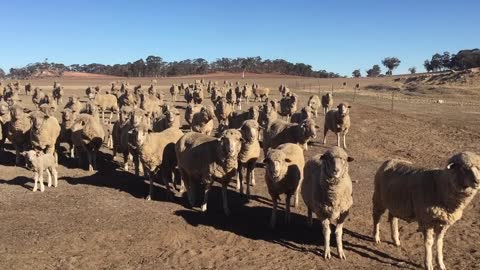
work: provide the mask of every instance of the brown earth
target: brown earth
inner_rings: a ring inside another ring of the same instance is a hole
[[[166,201],[163,187],[157,186],[155,201],[145,201],[147,186],[144,180],[120,169],[118,163],[109,161],[110,151],[106,149],[99,165],[100,171],[93,173],[76,168],[76,162],[65,158],[61,159],[59,187],[46,189],[44,193],[32,193],[32,172],[14,165],[14,157],[11,151],[0,154],[0,269],[399,269],[417,269],[423,265],[423,240],[415,224],[400,223],[402,246],[398,248],[391,243],[385,217],[382,221],[383,244],[377,245],[372,242],[371,201],[373,190],[373,174],[384,159],[396,157],[407,159],[424,166],[444,166],[447,158],[457,151],[468,150],[480,152],[479,113],[480,96],[477,89],[462,90],[445,88],[443,93],[427,93],[413,97],[399,93],[392,113],[389,92],[360,90],[351,109],[352,129],[347,137],[348,153],[356,159],[350,166],[350,174],[354,182],[354,206],[345,225],[344,244],[348,261],[339,260],[333,243],[333,257],[329,262],[323,259],[323,239],[320,223],[316,222],[311,230],[306,224],[306,210],[302,201],[299,208],[293,210],[292,225],[284,225],[281,210],[277,229],[271,230],[268,226],[271,208],[271,201],[265,187],[263,169],[256,169],[257,186],[253,187],[253,198],[249,203],[231,187],[228,196],[232,216],[226,217],[223,213],[219,186],[212,190],[207,214],[186,206],[186,200],[178,194],[174,201]],[[480,197],[476,197],[467,208],[462,219],[449,230],[445,239],[445,261],[449,269],[480,269]],[[334,88],[336,102],[353,100],[352,85],[359,83],[363,86],[371,84],[398,85],[391,79],[339,79],[255,78],[261,84],[273,88],[272,93],[278,98],[277,86],[284,81],[300,95],[304,105],[309,94],[329,91]],[[82,95],[87,85],[101,85],[106,89],[111,80],[90,78],[83,80],[61,80],[68,94]],[[315,143],[305,154],[307,158],[324,151],[326,147],[320,144],[322,135],[321,130]],[[169,85],[180,79],[157,79],[165,94]],[[52,80],[33,81],[34,86],[40,86],[51,91]],[[150,83],[150,78],[130,80],[132,84]],[[428,101],[440,97],[445,98],[446,104],[436,104]],[[334,136],[329,133],[327,147],[334,144]],[[26,105],[31,107],[30,97],[22,96]],[[176,102],[177,106],[184,108],[185,102]],[[319,117],[316,123],[322,127],[323,120]],[[344,80],[348,83],[346,87],[341,86]],[[241,80],[236,76],[228,80]],[[224,80],[224,76],[212,79]]]

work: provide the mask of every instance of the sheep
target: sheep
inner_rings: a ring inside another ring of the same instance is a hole
[[[324,129],[324,135],[323,144],[326,144],[326,135],[329,130],[335,133],[337,137],[337,146],[341,147],[340,146],[340,137],[343,137],[343,147],[347,150],[346,141],[346,134],[348,133],[350,126],[350,122],[349,109],[352,107],[347,103],[341,103],[337,106],[337,110],[329,110],[325,116]]]
[[[296,112],[297,110],[298,96],[294,94],[283,97],[280,101],[280,114],[285,117],[289,120],[292,114]]]
[[[233,109],[231,105],[227,101],[224,97],[219,97],[215,105],[215,109],[214,113],[219,123],[218,131],[222,131],[228,128],[228,120],[231,114]],[[215,87],[212,92],[215,91]]]
[[[22,152],[22,154],[25,158],[28,165],[34,172],[34,183],[33,192],[36,192],[38,188],[38,181],[40,184],[40,191],[43,193],[45,189],[43,181],[43,172],[45,171],[47,172],[48,180],[47,186],[50,187],[52,186],[52,175],[53,177],[53,186],[56,187],[58,186],[58,174],[56,169],[57,165],[55,161],[55,158],[52,153],[48,153],[38,152],[34,150],[30,150],[25,152]]]
[[[276,108],[276,101],[267,99],[265,103],[260,107],[260,111],[259,118],[258,120],[260,125],[264,128],[267,128],[269,124],[278,119],[278,114]]]
[[[159,91],[158,89],[158,92],[153,84],[151,84],[147,90],[147,93],[150,95],[155,97],[163,103],[163,94],[160,89]]]
[[[310,108],[316,118],[318,115],[318,110],[321,105],[321,103],[320,99],[317,95],[313,95],[309,97],[307,104],[308,107]]]
[[[160,115],[161,113],[161,106],[163,105],[163,101],[153,94],[146,94],[142,93],[140,96],[140,108],[144,110],[148,113],[150,117],[154,117]]]
[[[130,122],[129,126],[125,126],[125,129],[122,129],[122,133],[127,133],[121,135],[122,144],[128,149],[127,155],[128,157],[128,153],[133,156],[133,161],[134,165],[135,175],[138,176],[143,172],[143,168],[139,160],[138,152],[135,146],[131,144],[133,139],[132,134],[132,130],[139,127],[144,125],[151,128],[151,122],[147,112],[139,108],[134,108],[131,113],[129,118]],[[124,168],[128,169],[128,165]],[[125,159],[125,152],[124,157]]]
[[[233,89],[231,88],[229,88],[226,93],[225,97],[228,103],[233,105],[234,103],[235,105],[236,100],[235,93]]]
[[[279,86],[279,92],[280,92],[282,97],[286,97],[290,95],[291,92],[289,88],[284,84],[283,84]]]
[[[242,87],[241,91],[241,95],[242,99],[244,99],[247,105],[249,103],[249,99],[252,93],[252,87],[246,84]]]
[[[250,185],[255,185],[254,170],[256,163],[260,156],[259,131],[261,128],[256,120],[246,120],[240,128],[243,140],[240,152],[238,156],[238,167],[237,184],[237,188],[243,195],[243,168],[247,169],[246,170],[246,191],[247,199],[251,198],[250,197]]]
[[[124,154],[124,158],[126,169],[124,170],[128,171],[128,166],[127,162],[128,156],[128,138],[124,139],[125,144],[122,144],[122,135],[128,136],[128,132],[131,128],[130,118],[133,108],[129,106],[124,106],[120,109],[119,120],[115,122],[112,128],[113,157],[114,159],[118,152]]]
[[[52,153],[58,161],[58,157],[56,153],[57,145],[61,130],[60,124],[56,118],[45,113],[40,111],[30,113],[30,118],[32,123],[30,131],[30,141],[34,150],[39,151],[46,153]],[[50,106],[45,104],[41,107]]]
[[[53,98],[57,105],[60,105],[62,102],[62,98],[64,94],[63,87],[58,84],[59,85],[55,87],[55,84],[52,93]]]
[[[448,228],[461,218],[464,210],[474,197],[480,188],[480,156],[472,152],[462,152],[453,155],[447,162],[446,169],[433,169],[417,168],[408,161],[396,160],[387,160],[379,167],[374,180],[373,209],[372,214],[374,229],[374,239],[376,243],[380,243],[380,235],[379,222],[383,213],[388,210],[388,218],[391,225],[391,233],[393,241],[396,246],[400,245],[398,229],[398,218],[408,222],[417,221],[420,230],[423,234],[425,247],[425,259],[424,263],[425,269],[433,270],[432,257],[432,248],[435,240],[437,248],[437,262],[440,269],[446,269],[443,260],[443,239]]]
[[[137,104],[134,96],[131,91],[127,88],[125,86],[125,88],[122,95],[118,98],[118,105],[121,109],[124,106],[136,107]],[[123,84],[122,85],[123,87]]]
[[[98,106],[102,114],[102,120],[105,124],[105,113],[106,109],[111,111],[110,117],[108,122],[110,122],[114,113],[118,114],[119,108],[116,96],[115,96],[111,94],[100,94],[99,91],[95,90],[95,91],[90,93],[88,97],[89,97],[89,99],[93,101],[96,106]]]
[[[348,216],[350,208],[353,204],[352,189],[352,182],[349,175],[348,168],[348,162],[354,161],[341,147],[333,147],[325,152],[323,155],[317,155],[306,162],[304,169],[304,179],[300,188],[302,197],[307,207],[308,222],[311,227],[313,223],[312,211],[316,214],[317,218],[322,222],[325,247],[324,256],[325,259],[331,259],[330,242],[330,223],[336,223],[336,228],[335,233],[339,258],[345,260],[346,258],[343,248],[342,238],[343,232],[343,224]]]
[[[214,87],[211,88],[211,93],[210,91],[211,96],[212,97],[210,97],[213,104],[216,105],[220,99],[221,97],[222,99],[223,95],[222,89],[218,88],[214,86]]]
[[[231,113],[228,119],[228,124],[229,128],[233,128],[237,129],[241,127],[246,120],[252,119],[256,121],[258,121],[259,117],[259,108],[256,106],[251,106],[248,111],[245,112],[241,111],[236,111]]]
[[[116,86],[115,82],[113,82],[112,81],[110,90],[109,94],[115,95],[117,98],[118,99],[120,95],[121,91],[121,89]]]
[[[150,129],[144,125],[142,125],[134,130],[134,139],[140,161],[149,179],[149,194],[146,198],[146,200],[151,200],[153,195],[153,179],[160,169],[162,179],[170,197],[171,192],[168,180],[172,175],[176,165],[175,144],[183,135],[183,132],[177,127],[169,128],[158,133],[155,133]]]
[[[184,118],[190,127],[191,127],[192,123],[193,116],[194,114],[199,112],[202,107],[203,106],[193,106],[190,104],[189,104],[186,106]]]
[[[180,128],[180,123],[179,114],[180,114],[177,109],[174,106],[166,105],[163,108],[163,112],[161,116],[158,117],[153,120],[152,129],[155,132],[160,132],[169,128],[173,127]]]
[[[235,94],[234,98],[234,102],[237,106],[237,108],[238,110],[242,110],[241,106],[242,98],[242,90],[239,85],[238,83],[234,89],[234,94]]]
[[[295,195],[295,207],[298,203],[298,195],[303,177],[304,159],[303,150],[298,145],[290,143],[284,143],[273,149],[269,150],[265,157],[264,162],[266,166],[265,180],[266,182],[268,191],[272,199],[272,211],[270,223],[271,228],[274,228],[276,224],[276,214],[278,201],[281,194],[286,194],[285,205],[285,223],[290,223],[290,200],[293,195]]]
[[[25,95],[29,95],[31,93],[32,89],[32,85],[29,81],[29,83],[25,84],[24,88],[25,92]]]
[[[230,213],[227,200],[227,187],[232,178],[237,174],[238,162],[237,158],[241,148],[241,134],[238,130],[228,129],[222,133],[220,138],[211,137],[203,134],[192,132],[186,134],[176,143],[175,148],[178,164],[183,183],[186,189],[190,205],[193,207],[196,202],[196,194],[200,185],[204,185],[204,196],[201,208],[203,212],[207,212],[208,193],[215,180],[222,184],[222,193],[224,214],[228,216]]]
[[[255,96],[254,101],[257,101],[259,98],[262,103],[263,99],[263,98],[268,99],[269,94],[270,90],[271,89],[267,88],[259,87],[258,84],[253,84],[252,89],[253,87],[253,95]]]
[[[204,98],[204,94],[202,89],[200,88],[198,88],[194,90],[192,94],[193,98],[194,105],[195,104],[201,104]]]
[[[326,115],[328,111],[332,108],[333,104],[333,97],[331,93],[327,93],[327,94],[322,96],[321,103],[324,111],[324,115]]]
[[[180,87],[179,87],[175,84],[173,84],[170,88],[170,93],[172,97],[172,100],[175,101],[177,100],[177,96],[180,91]]]
[[[62,119],[60,137],[60,142],[63,142],[69,144],[70,158],[74,158],[74,149],[72,139],[71,137],[72,133],[72,128],[78,113],[73,110],[69,108],[67,108],[62,111]]]
[[[192,102],[193,98],[193,89],[192,89],[188,87],[189,88],[185,88],[184,99],[186,100],[187,104],[190,104]]]
[[[45,95],[45,94],[41,88],[36,87],[32,96],[32,100],[33,104],[34,104],[38,107],[42,104],[44,103]]]
[[[10,108],[6,101],[0,100],[0,126],[1,130],[0,135],[0,151],[3,151],[4,144],[8,136],[8,125],[10,124],[11,118]]]
[[[310,107],[301,107],[303,108],[299,111],[293,114],[292,115],[290,121],[291,123],[295,123],[299,124],[306,119],[311,119],[313,113]]]
[[[85,114],[79,114],[75,120],[72,126],[72,136],[71,138],[75,148],[81,149],[87,154],[88,162],[88,170],[93,171],[97,169],[96,161],[97,157],[97,153],[102,145],[105,137],[105,134],[97,112],[94,109],[93,115]]]
[[[18,105],[15,105],[10,108],[11,120],[8,126],[8,130],[7,139],[11,142],[15,149],[16,155],[15,163],[17,166],[20,165],[20,154],[28,145],[30,141],[30,136],[31,122],[27,114],[23,108]]]
[[[215,114],[213,108],[210,106],[203,106],[205,107],[201,107],[200,111],[194,114],[193,114],[191,127],[192,131],[198,132],[206,135],[210,135],[213,131]]]
[[[280,119],[276,119],[264,130],[263,141],[263,145],[264,153],[266,154],[269,148],[274,148],[281,144],[288,143],[294,143],[302,145],[304,150],[309,150],[307,145],[310,140],[316,138],[316,128],[315,123],[312,119],[308,119],[304,120],[301,124],[291,123],[286,122]]]
[[[68,101],[64,108],[65,109],[70,109],[75,112],[80,113],[85,110],[84,106],[80,100],[80,98],[76,96],[71,96]]]

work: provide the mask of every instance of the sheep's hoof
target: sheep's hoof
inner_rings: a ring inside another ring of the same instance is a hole
[[[328,260],[331,259],[331,254],[330,249],[327,249],[325,250],[324,259]]]
[[[400,240],[394,240],[394,244],[397,248],[398,247],[401,245]]]
[[[231,213],[229,209],[227,208],[223,210],[225,211],[224,212],[226,216],[230,216],[230,212]]]
[[[380,238],[376,236],[374,239],[374,240],[376,244],[380,244],[381,242]]]
[[[202,204],[201,209],[201,211],[205,213],[207,210],[207,204]],[[192,206],[192,202],[190,202],[191,204]]]
[[[145,199],[146,201],[150,201],[151,199],[151,195],[148,195]]]
[[[339,253],[339,258],[342,260],[346,260],[346,256],[344,252],[344,251],[340,252]]]

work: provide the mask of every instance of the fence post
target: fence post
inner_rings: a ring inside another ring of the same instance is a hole
[[[392,90],[392,94],[391,105],[391,110],[393,113],[394,109],[394,98],[395,92],[396,91]]]

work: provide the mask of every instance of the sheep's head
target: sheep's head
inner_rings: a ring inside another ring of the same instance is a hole
[[[288,168],[288,167],[292,161],[289,157],[287,157],[283,151],[276,149],[270,149],[267,154],[266,158],[264,160],[265,166],[266,164],[266,173],[269,177],[269,178],[274,180],[277,179],[283,178],[287,172]]]
[[[163,114],[164,114],[166,118],[169,123],[173,123],[178,115],[179,115],[179,113],[177,109],[175,107],[167,105],[167,106],[164,107]]]
[[[480,156],[472,152],[467,151],[456,154],[448,160],[447,170],[455,175],[454,179],[455,179],[456,184],[460,189],[465,190],[469,188],[476,189],[480,189]]]
[[[312,109],[309,107],[302,107],[301,111],[300,112],[302,116],[302,119],[307,119],[312,118]]]
[[[200,113],[202,114],[202,119],[206,122],[211,120],[214,119],[215,116],[214,111],[212,106],[205,106],[200,109]]]
[[[65,121],[70,121],[75,120],[76,112],[73,110],[69,108],[67,108],[62,111],[62,120]]]
[[[239,130],[233,129],[228,129],[223,132],[221,136],[218,140],[220,141],[219,148],[221,157],[225,157],[230,159],[234,158],[235,160],[241,149],[242,135]]]
[[[26,164],[28,168],[33,168],[33,164],[37,158],[38,157],[40,156],[40,153],[34,150],[28,150],[30,151],[25,151],[20,154],[25,157]]]
[[[147,126],[143,124],[133,129],[131,135],[132,133],[134,143],[136,146],[140,146],[144,144],[147,140],[147,136],[153,131],[147,127]]]
[[[261,128],[256,120],[245,120],[240,129],[241,134],[244,141],[249,142],[255,141],[259,139],[259,131]]]
[[[324,172],[329,178],[338,179],[344,176],[345,173],[348,173],[348,162],[355,160],[347,155],[344,149],[335,146],[325,152],[320,158],[322,161]]]
[[[23,109],[21,106],[15,105],[10,107],[10,111],[11,117],[13,120],[17,120],[23,118],[25,115],[24,107]]]
[[[302,132],[304,140],[305,139],[312,139],[316,138],[316,127],[315,123],[313,119],[304,119],[300,125],[300,128]]]
[[[130,119],[133,126],[136,127],[140,126],[143,123],[148,123],[148,119],[149,115],[148,112],[138,108],[135,108],[132,112],[131,117]]]
[[[258,121],[259,117],[260,111],[259,107],[255,106],[251,106],[253,107],[250,107],[248,111],[249,117],[249,119],[254,119],[252,120]]]
[[[36,130],[40,130],[45,122],[49,117],[48,115],[40,111],[34,111],[36,112],[32,112],[29,117],[30,117],[31,122],[32,126],[32,129]]]
[[[337,107],[338,109],[338,113],[339,111],[340,115],[344,116],[349,114],[349,109],[352,107],[347,103],[340,103]]]
[[[2,116],[8,114],[9,110],[9,107],[8,103],[2,100],[0,102],[0,116]]]
[[[56,107],[50,104],[46,103],[44,104],[43,104],[39,107],[40,111],[44,113],[49,116],[53,116],[54,113],[56,109]]]

